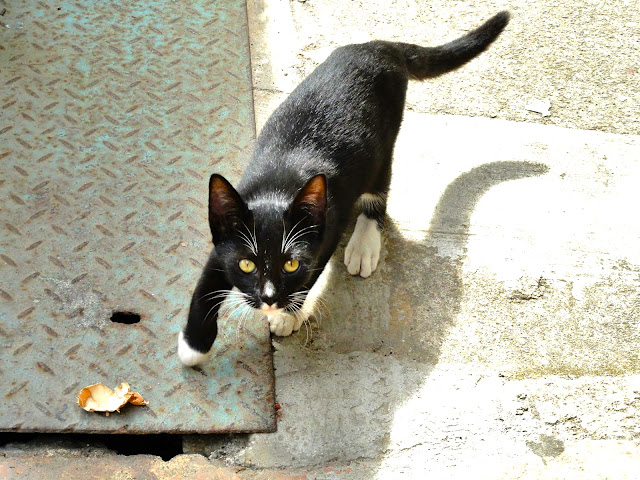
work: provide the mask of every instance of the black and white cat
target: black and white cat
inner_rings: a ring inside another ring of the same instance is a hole
[[[272,333],[285,336],[300,328],[300,319],[295,315],[339,243],[356,203],[359,209],[355,230],[346,248],[344,262],[350,274],[368,277],[377,267],[381,245],[381,231],[385,215],[394,145],[402,119],[408,80],[436,77],[459,67],[481,53],[498,37],[509,21],[509,12],[501,12],[467,35],[439,47],[422,47],[411,44],[377,41],[338,48],[301,83],[270,117],[259,135],[254,153],[237,189],[220,175],[212,174],[209,184],[209,221],[214,247],[193,295],[187,325],[179,337],[178,355],[183,364],[192,366],[204,361],[217,335],[217,319],[222,299],[232,294],[236,303],[245,304],[268,315]]]

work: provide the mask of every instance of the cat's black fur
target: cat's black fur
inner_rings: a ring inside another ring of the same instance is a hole
[[[435,77],[459,67],[481,53],[497,38],[509,21],[509,13],[501,12],[467,35],[440,47],[427,48],[409,44],[377,41],[339,48],[291,93],[269,118],[258,138],[253,156],[236,191],[222,176],[212,175],[210,182],[209,215],[214,248],[193,295],[184,339],[193,350],[204,353],[209,351],[217,335],[218,297],[213,293],[236,287],[245,294],[247,302],[256,309],[265,304],[292,309],[292,294],[311,288],[340,241],[358,198],[365,193],[377,195],[380,201],[364,205],[362,213],[382,225],[386,207],[385,200],[390,181],[392,153],[402,118],[408,80]],[[292,257],[301,262],[298,271],[288,274],[282,270],[284,263]],[[245,273],[237,266],[240,259],[251,259],[257,267],[253,273]],[[302,233],[288,250],[282,251],[283,237],[298,232]],[[272,296],[263,288],[268,280],[274,285]]]

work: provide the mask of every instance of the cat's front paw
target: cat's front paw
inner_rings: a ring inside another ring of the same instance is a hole
[[[180,332],[178,340],[178,355],[180,360],[185,366],[189,366],[191,367],[201,363],[208,358],[208,353],[203,353],[196,350],[191,347],[188,343],[184,336],[183,332]]]
[[[293,331],[299,331],[302,322],[295,316],[286,312],[281,312],[274,315],[268,316],[271,332],[278,336],[290,336]]]
[[[381,249],[381,234],[376,221],[368,218],[362,213],[358,218],[354,232],[346,247],[344,261],[348,271],[352,275],[359,275],[364,278],[368,277],[377,267]]]

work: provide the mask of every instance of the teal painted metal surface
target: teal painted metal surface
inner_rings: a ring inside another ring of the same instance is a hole
[[[208,176],[215,171],[237,180],[254,137],[246,8],[243,0],[114,2],[112,1],[11,2],[0,20],[0,251],[0,431],[129,432],[189,432],[268,431],[275,429],[273,371],[268,327],[264,321],[247,322],[240,330],[232,318],[223,323],[211,362],[200,369],[182,368],[176,356],[177,335],[185,320],[192,291],[211,246],[206,209]],[[75,404],[80,388],[98,381],[112,387],[126,381],[149,402],[149,407],[125,407],[122,414],[103,415],[85,412]],[[142,321],[129,325],[109,321],[113,311],[139,312]]]

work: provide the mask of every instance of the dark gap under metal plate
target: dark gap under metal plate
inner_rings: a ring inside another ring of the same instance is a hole
[[[155,433],[274,431],[275,426],[273,365],[267,321],[247,321],[239,332],[235,318],[223,325],[210,362],[198,370],[183,367],[177,359],[177,335],[186,320],[190,296],[211,246],[206,213],[208,175],[216,170],[236,182],[255,136],[245,0],[110,2],[81,0],[54,2],[12,1],[0,22],[0,373],[0,431]],[[81,388],[99,381],[112,388],[126,381],[150,403],[148,407],[125,406],[122,414],[105,415],[85,412],[75,402]],[[109,321],[114,310],[141,314],[141,322],[129,325]]]

